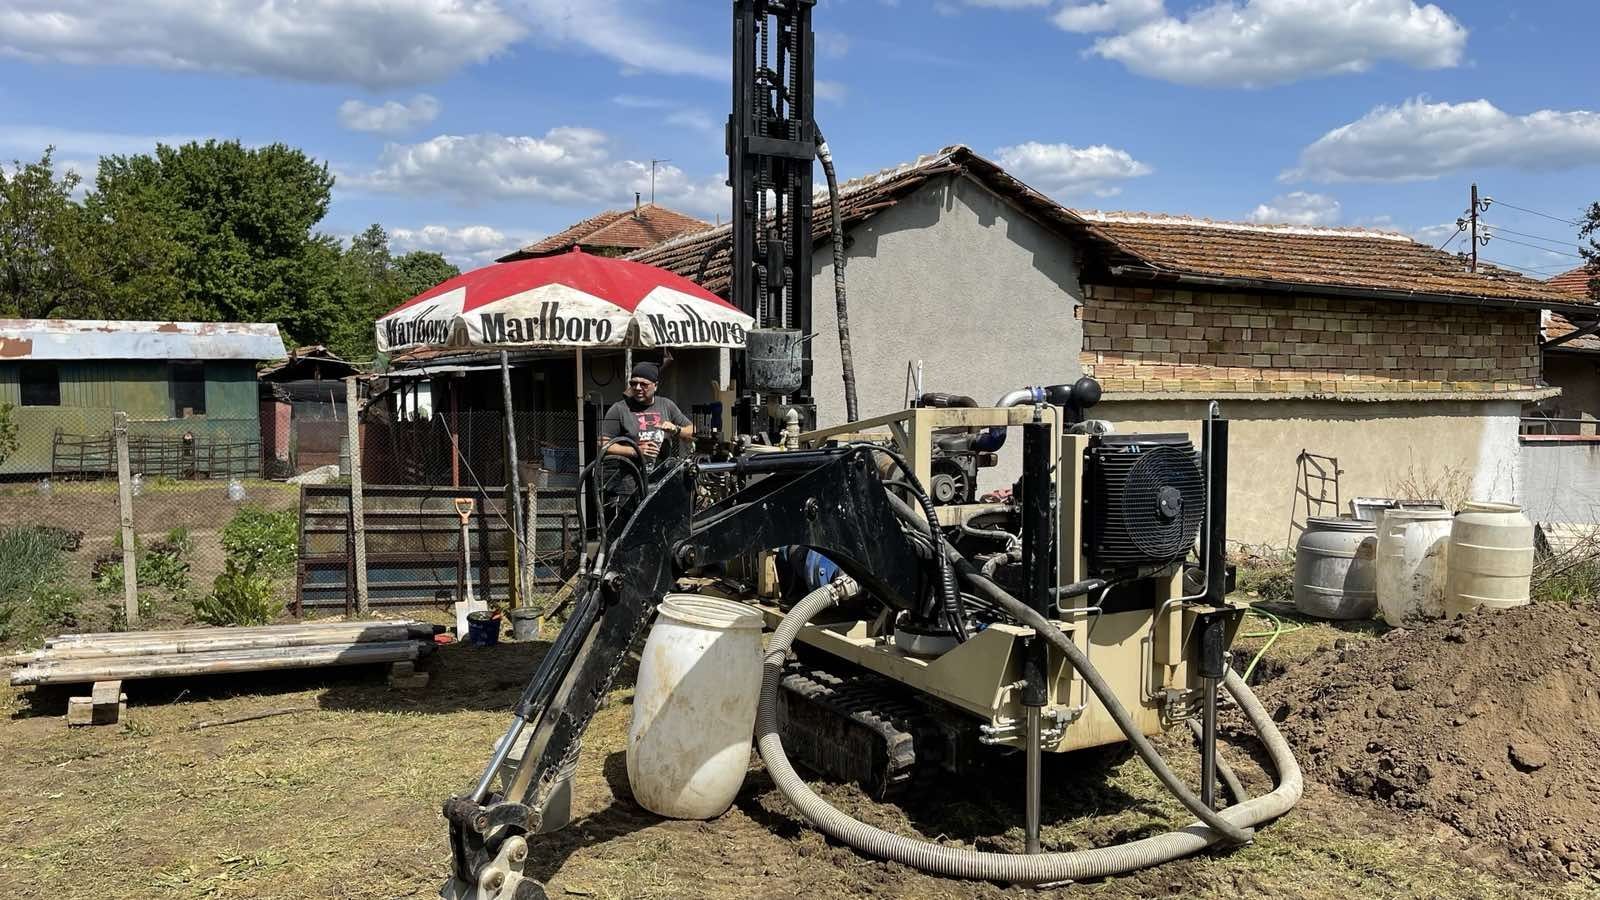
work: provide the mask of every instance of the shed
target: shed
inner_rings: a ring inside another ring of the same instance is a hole
[[[285,356],[283,343],[275,324],[0,319],[0,403],[13,405],[19,448],[0,465],[0,477],[105,475],[114,412],[128,414],[130,439],[150,451],[151,474],[196,475],[259,474],[260,444],[256,367],[261,361]]]

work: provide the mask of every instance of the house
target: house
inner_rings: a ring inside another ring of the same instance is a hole
[[[259,409],[264,470],[269,474],[292,475],[325,465],[340,463],[347,432],[345,421],[346,389],[343,378],[360,373],[358,367],[344,360],[321,344],[293,349],[286,358],[272,362],[259,370]]]
[[[579,248],[588,253],[607,256],[619,256],[650,247],[679,236],[704,230],[713,227],[709,223],[653,203],[646,203],[629,210],[610,210],[589,218],[500,258],[498,262],[503,262],[547,256]]]
[[[1530,408],[1524,430],[1539,434],[1596,435],[1596,426],[1580,420],[1600,420],[1600,336],[1595,315],[1585,319],[1551,310],[1546,313],[1542,323],[1542,349],[1544,376],[1549,384],[1562,390],[1561,396],[1540,402]],[[1579,267],[1550,278],[1546,283],[1552,290],[1580,301],[1595,301],[1595,296],[1590,287],[1591,272],[1585,267]]]
[[[0,477],[105,474],[116,466],[108,452],[115,411],[128,414],[130,440],[140,453],[148,453],[150,475],[260,474],[260,449],[256,365],[286,355],[278,330],[273,324],[4,319],[0,321],[0,404],[12,404],[20,448],[0,465]]]
[[[1519,496],[1518,421],[1522,405],[1558,393],[1540,381],[1539,325],[1542,308],[1580,316],[1599,308],[1513,272],[1484,266],[1466,273],[1456,258],[1398,234],[1358,229],[1263,226],[1151,214],[1086,212],[1064,208],[966,147],[956,146],[841,187],[850,323],[862,417],[890,412],[907,402],[907,367],[922,366],[925,389],[961,393],[987,402],[1021,385],[1065,382],[1087,373],[1101,380],[1106,395],[1093,414],[1124,431],[1184,431],[1196,436],[1211,399],[1233,420],[1229,536],[1244,543],[1286,545],[1306,516],[1302,451],[1322,457],[1344,500],[1355,495],[1430,492],[1513,499]],[[843,412],[826,201],[814,211],[814,388],[822,424],[838,423]],[[729,283],[728,230],[717,228],[673,240],[629,257],[670,268],[724,294]],[[1008,483],[1015,465],[1004,461],[985,487]],[[1332,492],[1311,513],[1333,512]],[[1316,481],[1314,499],[1330,484]]]

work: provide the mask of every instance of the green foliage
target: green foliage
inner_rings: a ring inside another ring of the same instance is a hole
[[[251,560],[244,561],[231,557],[226,560],[224,570],[215,580],[212,592],[195,600],[194,607],[196,618],[208,624],[224,626],[251,626],[268,624],[282,613],[284,606],[268,576],[258,571],[257,563]]]
[[[1593,202],[1584,212],[1580,222],[1579,238],[1585,242],[1579,248],[1589,274],[1588,295],[1592,298],[1600,298],[1600,202]]]
[[[1591,557],[1561,567],[1548,574],[1536,571],[1532,587],[1532,599],[1537,602],[1559,602],[1592,601],[1600,598],[1600,558]]]
[[[418,250],[393,258],[384,229],[374,224],[344,248],[338,239],[315,230],[327,212],[334,178],[326,165],[283,143],[250,148],[237,141],[209,141],[157,146],[150,153],[102,157],[91,190],[77,200],[81,180],[75,172],[57,172],[49,149],[36,161],[0,171],[0,316],[277,322],[292,343],[323,343],[350,360],[373,356],[372,319],[406,299],[459,272],[438,254]],[[4,415],[0,413],[0,460],[6,453]]]
[[[138,574],[140,582],[162,588],[176,594],[188,588],[193,543],[187,529],[180,526],[171,530],[164,540],[152,546],[139,563]]]
[[[1292,605],[1294,586],[1294,555],[1288,551],[1276,551],[1264,548],[1261,552],[1241,554],[1236,560],[1237,568],[1237,590],[1253,596],[1260,602],[1282,605]]]
[[[254,505],[243,506],[222,530],[221,541],[229,559],[259,569],[268,577],[280,577],[292,572],[297,558],[298,522],[297,513],[293,510],[269,511]]]
[[[37,633],[74,624],[81,597],[65,585],[66,567],[60,536],[50,530],[30,527],[13,527],[0,530],[0,638],[7,638],[18,632]]]
[[[14,405],[7,403],[0,403],[0,463],[4,462],[19,446],[17,426],[13,418]]]

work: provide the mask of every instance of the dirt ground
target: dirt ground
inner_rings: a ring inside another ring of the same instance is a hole
[[[123,726],[69,731],[61,720],[61,697],[0,687],[0,809],[0,897],[121,900],[153,898],[389,898],[434,896],[449,859],[439,804],[475,777],[544,644],[508,644],[485,650],[446,646],[433,658],[434,683],[420,692],[390,691],[376,672],[351,671],[275,677],[269,689],[255,679],[129,683],[130,711]],[[629,799],[623,753],[631,690],[615,691],[588,735],[577,780],[573,825],[533,842],[534,869],[557,897],[1143,897],[1474,898],[1579,896],[1587,882],[1524,865],[1493,840],[1472,839],[1432,817],[1354,795],[1307,758],[1307,796],[1289,816],[1264,828],[1250,847],[1200,856],[1121,878],[1045,891],[937,879],[833,845],[799,821],[753,757],[751,773],[732,810],[709,823],[661,821]],[[1046,772],[1045,842],[1051,849],[1075,848],[1145,836],[1189,821],[1138,760],[1091,756],[1054,758]],[[1021,849],[1020,764],[1002,757],[983,773],[895,804],[876,804],[849,787],[821,786],[830,801],[881,827],[986,849]],[[1293,673],[1326,664],[1315,649],[1339,641],[1349,650],[1393,640],[1317,624],[1281,639],[1261,669],[1271,677],[1259,690],[1269,708],[1297,696]],[[1268,775],[1253,763],[1253,743],[1228,728],[1226,749],[1253,793],[1268,790]],[[1193,779],[1196,756],[1180,734],[1161,743],[1169,758]],[[194,731],[197,723],[288,707],[297,713]]]
[[[1600,694],[1597,604],[1548,602],[1500,613],[1484,610],[1455,623],[1436,622],[1343,649],[1327,649],[1290,670],[1274,685],[1287,733],[1301,750],[1301,759],[1319,778],[1348,792],[1438,820],[1471,839],[1504,847],[1517,859],[1553,877],[1573,876],[1600,886]]]

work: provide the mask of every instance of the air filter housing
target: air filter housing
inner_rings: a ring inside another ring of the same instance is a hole
[[[1090,572],[1098,577],[1181,561],[1193,546],[1204,515],[1205,485],[1199,457],[1191,441],[1183,434],[1100,435],[1087,450],[1085,527],[1086,551]]]

